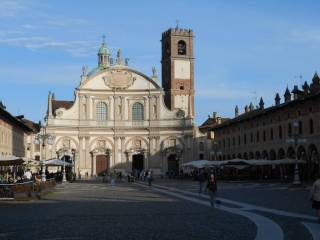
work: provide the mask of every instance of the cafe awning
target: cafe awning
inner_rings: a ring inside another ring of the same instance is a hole
[[[0,166],[11,166],[20,165],[24,163],[24,161],[21,157],[17,157],[13,155],[0,155]]]
[[[43,163],[47,166],[65,166],[63,165],[68,166],[73,166],[73,164],[69,162],[58,159],[50,159],[48,160],[47,160]]]

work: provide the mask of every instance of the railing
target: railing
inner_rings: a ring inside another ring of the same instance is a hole
[[[36,182],[34,185],[34,192],[40,193],[42,192],[46,192],[51,188],[55,187],[56,183],[55,179],[54,178],[50,178],[52,179],[49,179],[45,182]]]
[[[31,194],[33,191],[33,181],[28,181],[28,182],[9,184],[0,184],[0,199],[13,198],[14,198],[16,192],[17,193],[22,193]]]
[[[45,192],[48,192],[49,189],[54,187],[56,184],[55,179],[49,179],[45,182],[36,182],[30,181],[21,183],[7,184],[0,184],[0,199],[13,199],[19,195],[19,196],[28,197],[32,197],[32,195],[36,194],[38,195]]]

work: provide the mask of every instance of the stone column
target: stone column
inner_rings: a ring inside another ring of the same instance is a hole
[[[148,150],[147,150],[143,152],[144,158],[144,169],[147,170],[149,169],[149,154]]]
[[[86,119],[90,119],[90,97],[88,96],[86,96],[86,108],[87,106],[86,113]]]
[[[74,166],[73,165],[74,171],[74,172],[78,178],[79,176],[79,167],[80,167],[79,163],[80,159],[79,160],[80,154],[80,148],[79,150],[75,152],[73,156],[73,160]]]
[[[81,168],[85,168],[85,148],[83,148],[84,138],[85,137],[81,136],[79,138],[79,159],[78,168],[83,169]]]
[[[118,141],[119,137],[117,136],[115,136],[114,139],[114,154],[112,167],[115,168],[117,163],[118,163],[118,152],[119,154]]]
[[[110,101],[110,120],[114,120],[115,115],[114,117],[115,100],[115,97],[112,97],[112,101]]]
[[[121,165],[125,165],[124,164],[126,160],[125,157],[125,137],[121,136],[123,137],[120,137],[121,141]],[[121,166],[123,167],[125,166]]]
[[[149,116],[148,112],[148,108],[149,110],[147,100],[144,96],[144,105],[143,103],[144,107],[144,120],[147,120],[148,118],[148,114]]]
[[[128,173],[132,171],[132,158],[131,160],[132,156],[132,153],[128,151],[126,151],[126,159],[127,171]]]
[[[125,107],[124,109],[125,103],[125,97],[121,96],[120,97],[121,112],[120,119],[123,120],[125,119],[125,115],[124,117],[125,113]]]
[[[93,152],[92,151],[90,155],[92,159],[92,175],[94,176],[98,175],[96,173],[96,156],[97,154]]]
[[[89,136],[86,136],[85,139],[85,168],[91,168],[92,164],[91,157],[90,158],[89,140]]]

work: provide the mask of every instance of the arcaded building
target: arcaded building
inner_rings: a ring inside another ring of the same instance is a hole
[[[211,120],[204,123],[199,129],[206,132],[211,139],[212,149],[207,150],[216,153],[217,159],[223,160],[239,158],[242,159],[267,159],[271,160],[288,158],[293,159],[298,158],[308,162],[303,167],[304,176],[309,177],[314,177],[320,173],[320,157],[319,153],[320,149],[320,79],[316,72],[309,86],[306,81],[300,90],[296,85],[291,93],[287,87],[282,100],[279,94],[276,94],[274,105],[270,107],[265,108],[262,97],[258,106],[254,107],[252,103],[245,107],[241,114],[237,105],[235,109],[235,117],[231,119],[220,122]],[[297,138],[297,144],[293,143],[295,138]]]
[[[154,68],[151,76],[129,67],[129,59],[122,59],[120,49],[117,53],[117,57],[113,59],[104,40],[98,52],[98,62],[97,67],[89,71],[84,67],[80,81],[74,92],[75,97],[73,101],[57,100],[52,92],[48,98],[48,108],[45,126],[47,133],[55,137],[54,145],[47,147],[47,158],[67,156],[73,160],[75,164],[74,170],[77,175],[95,176],[107,171],[114,171],[131,172],[135,170],[152,169],[155,174],[164,174],[169,171],[177,172],[183,162],[187,162],[198,157],[198,144],[193,141],[197,131],[194,125],[194,67],[193,44],[193,31],[188,29],[174,28],[163,33],[161,41],[162,47],[162,88],[160,85]]]
[[[6,108],[4,104],[0,101],[0,157],[4,158],[4,160],[6,156],[12,156],[24,158],[25,160],[29,160],[34,159],[35,153],[32,140],[33,140],[34,136],[38,131],[36,124],[26,119],[25,120],[23,115],[17,116],[12,115]]]

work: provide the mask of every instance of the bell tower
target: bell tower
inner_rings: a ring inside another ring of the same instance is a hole
[[[185,111],[185,116],[194,117],[194,68],[193,45],[193,31],[190,29],[182,29],[177,26],[176,28],[172,28],[166,31],[162,35],[162,57],[161,61],[162,65],[162,86],[165,92],[165,102],[167,107],[172,110],[177,109],[181,109]]]

